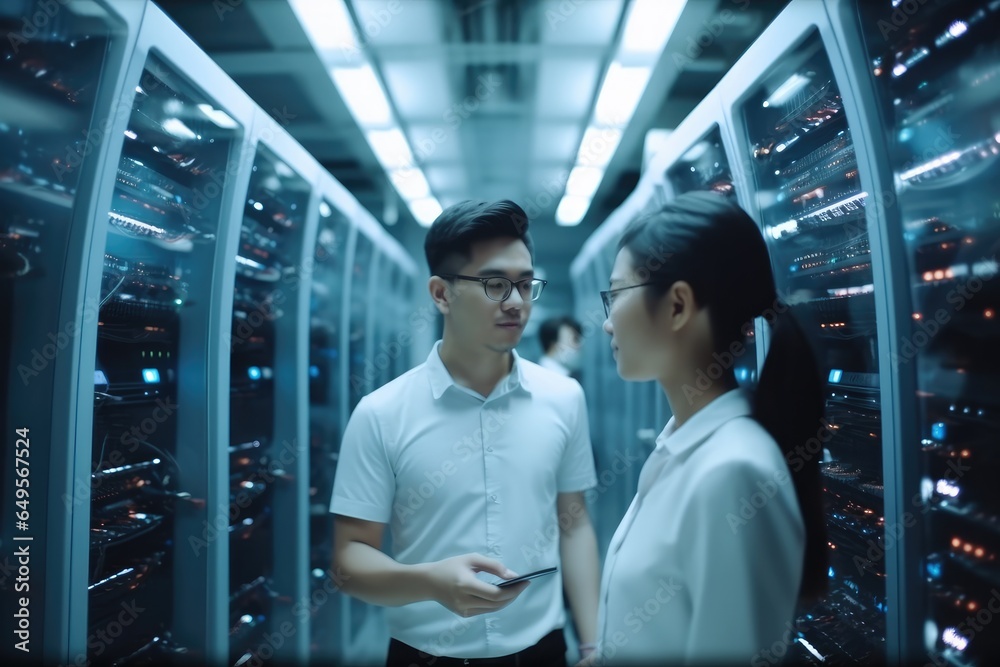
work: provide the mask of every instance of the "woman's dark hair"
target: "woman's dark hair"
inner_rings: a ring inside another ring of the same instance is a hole
[[[804,333],[787,306],[778,300],[768,251],[758,227],[745,211],[721,196],[707,191],[681,195],[655,212],[630,223],[617,247],[630,251],[639,281],[652,283],[646,289],[647,303],[651,309],[676,280],[690,283],[697,305],[708,308],[715,353],[727,353],[735,341],[742,344],[756,317],[764,316],[772,327],[771,343],[754,396],[754,417],[778,443],[788,463],[806,530],[806,544],[800,598],[806,603],[825,593],[827,580],[827,543],[818,455],[802,454],[804,445],[824,430],[822,386],[814,353]],[[735,376],[731,367],[723,378],[735,388]]]
[[[517,238],[523,241],[533,259],[533,245],[528,231],[529,223],[527,216],[522,208],[510,200],[491,202],[467,200],[446,208],[433,222],[425,239],[425,253],[431,274],[452,273],[471,258],[471,245],[477,242],[503,237]]]

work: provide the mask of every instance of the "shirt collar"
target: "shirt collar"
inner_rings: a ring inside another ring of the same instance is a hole
[[[716,398],[689,418],[685,423],[676,428],[676,418],[672,416],[656,440],[656,448],[677,455],[705,440],[726,422],[736,418],[752,415],[752,406],[749,395],[744,389],[733,389]]]
[[[434,399],[439,399],[449,387],[458,386],[441,359],[439,351],[442,343],[439,339],[433,347],[426,361],[426,366]],[[530,392],[530,383],[525,372],[525,365],[515,350],[511,350],[513,360],[511,372],[501,379],[497,386],[504,393],[520,388]]]

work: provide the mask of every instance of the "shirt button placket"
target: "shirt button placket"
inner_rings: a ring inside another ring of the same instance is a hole
[[[492,442],[493,434],[486,427],[493,422],[485,407],[480,412],[480,427],[482,435],[485,488],[487,494],[486,521],[486,545],[491,557],[500,559],[501,553],[499,542],[500,536],[498,531],[499,523],[499,512],[496,506],[500,504],[500,496],[493,491],[498,488],[494,473],[496,464],[492,456],[486,456],[493,451]],[[488,631],[493,627],[489,620],[486,625]]]

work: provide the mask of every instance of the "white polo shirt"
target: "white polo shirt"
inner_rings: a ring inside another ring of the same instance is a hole
[[[793,618],[802,569],[805,545],[803,521],[786,461],[774,440],[752,415],[750,397],[740,388],[718,397],[677,429],[673,417],[658,438],[656,447],[641,470],[636,496],[609,545],[602,580],[598,630],[600,654],[608,664],[754,664],[754,656],[783,639]]]
[[[363,398],[349,419],[342,444],[330,509],[333,513],[391,525],[393,558],[403,564],[430,562],[475,551],[497,560],[520,574],[559,564],[559,529],[556,503],[557,493],[581,491],[596,485],[584,394],[578,383],[514,355],[513,368],[487,398],[455,383],[439,357],[440,340],[424,363]],[[423,602],[385,609],[391,637],[430,654],[469,658],[503,656],[527,648],[565,623],[560,573],[534,580],[518,599],[498,612],[463,619],[436,602]],[[492,582],[496,577],[483,574],[481,578]]]

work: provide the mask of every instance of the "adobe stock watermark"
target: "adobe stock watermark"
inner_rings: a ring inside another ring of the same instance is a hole
[[[311,280],[318,262],[324,262],[332,255],[325,253],[317,260],[309,256],[296,265],[293,270],[285,271],[281,277],[279,286],[265,293],[247,309],[245,304],[234,304],[234,312],[239,311],[238,323],[222,336],[231,352],[249,341],[265,323],[272,323],[284,316],[285,312],[281,307],[289,299],[286,290],[295,291],[300,287],[301,282]]]
[[[19,363],[16,369],[19,377],[26,388],[31,380],[47,370],[49,366],[79,333],[84,326],[97,321],[99,317],[99,305],[92,300],[87,300],[73,319],[69,320],[60,330],[54,333],[50,332],[46,337],[48,342],[31,350],[30,359],[27,363],[23,362]]]
[[[547,557],[547,550],[559,541],[562,534],[578,520],[587,514],[587,503],[593,503],[637,463],[642,463],[644,457],[635,453],[631,448],[624,451],[617,451],[610,467],[603,470],[598,477],[599,484],[583,492],[585,502],[572,502],[565,510],[558,512],[556,521],[544,529],[536,529],[531,545],[522,544],[520,548],[521,555],[529,565],[544,562]]]
[[[72,0],[36,0],[32,6],[37,8],[32,15],[23,15],[21,28],[19,32],[9,31],[6,36],[14,55],[18,54],[21,46],[25,45],[38,36]]]
[[[702,25],[697,31],[687,35],[685,40],[686,46],[683,52],[675,51],[671,52],[671,58],[677,70],[681,71],[703,55],[705,49],[710,48],[726,29],[730,25],[736,21],[737,15],[734,11],[728,8],[723,8],[710,19],[703,21]],[[750,5],[751,0],[729,0],[733,5],[737,5],[740,11],[746,10]]]
[[[866,542],[868,548],[864,556],[855,554],[852,560],[860,576],[872,569],[877,563],[885,558],[886,554],[899,544],[906,530],[914,527],[917,523],[917,515],[910,511],[905,511],[899,521],[888,524],[884,527],[884,533],[883,545],[869,538]],[[972,467],[964,464],[960,460],[949,459],[947,463],[948,468],[936,483],[947,489],[954,489],[958,487],[958,483]],[[919,510],[919,514],[926,515],[932,508],[932,502],[918,491],[911,499],[911,504]]]
[[[188,535],[188,544],[195,556],[200,555],[201,550],[208,547],[215,540],[229,535],[229,526],[240,518],[245,510],[252,505],[257,496],[247,491],[258,483],[273,484],[277,479],[287,477],[287,470],[299,457],[307,455],[306,449],[298,445],[296,440],[285,440],[277,453],[269,452],[270,458],[263,469],[252,472],[243,483],[250,485],[242,488],[227,506],[226,511],[219,511],[210,519],[203,520],[201,535]]]
[[[130,95],[116,101],[114,110],[99,122],[92,123],[88,129],[82,131],[82,138],[72,142],[66,146],[64,159],[52,161],[52,167],[55,177],[62,184],[66,175],[71,174],[82,165],[85,159],[102,145],[110,132],[130,117],[133,110],[133,99]],[[143,78],[143,88],[147,94],[159,88],[168,76],[158,63],[148,63],[147,70],[151,76]]]
[[[359,373],[352,373],[348,381],[355,393],[366,394],[375,389],[374,385],[382,372],[388,369],[395,360],[408,353],[414,335],[423,332],[435,321],[437,311],[435,305],[431,304],[417,308],[409,315],[407,327],[398,331],[393,338],[380,344],[380,348],[373,358],[366,358],[363,370]]]
[[[147,608],[139,606],[134,599],[129,602],[121,602],[118,614],[103,627],[88,635],[87,640],[88,652],[77,654],[74,662],[62,667],[72,665],[78,667],[86,667],[95,662],[99,664],[103,662],[100,658],[111,646],[139,617]]]
[[[995,255],[971,264],[973,272],[972,277],[949,290],[945,298],[954,307],[950,309],[940,307],[930,316],[921,316],[915,320],[911,333],[900,340],[899,351],[891,353],[891,361],[894,367],[911,362],[944,328],[956,314],[960,313],[983,288],[986,282],[992,280],[997,274],[998,263]],[[975,274],[982,273],[983,277]],[[935,279],[933,273],[930,278]]]
[[[740,498],[738,513],[730,511],[725,516],[727,523],[734,534],[738,534],[739,530],[753,520],[778,492],[779,486],[788,484],[792,478],[782,469],[777,469],[772,475],[771,479],[759,480],[756,484],[759,489],[747,497]],[[792,472],[799,472],[804,465],[822,453],[825,444],[831,441],[837,431],[824,419],[820,419],[821,425],[816,434],[786,453],[785,460],[788,467]]]
[[[512,416],[511,410],[500,407],[482,411],[481,425],[468,434],[452,443],[451,448],[452,457],[447,458],[424,472],[425,481],[396,496],[393,505],[393,512],[398,520],[403,522],[418,511],[453,477],[486,446],[490,435],[499,432]]]
[[[986,631],[986,629],[1000,612],[1000,590],[994,587],[990,591],[990,598],[974,615],[970,615],[956,625],[945,628],[942,634],[942,639],[947,639],[948,643],[963,650],[978,636]],[[931,651],[927,652],[929,660],[923,667],[948,667],[956,663],[944,659]]]
[[[904,0],[903,2],[895,6],[889,17],[889,20],[881,19],[876,23],[883,38],[887,40],[890,34],[904,28],[911,18],[918,13],[922,6],[926,4],[928,0]]]
[[[746,351],[747,347],[743,341],[733,341],[727,350],[720,353],[713,350],[712,357],[714,361],[704,369],[700,368],[696,369],[696,379],[694,385],[686,384],[681,388],[690,405],[698,397],[713,386],[714,381],[718,380],[728,371],[732,369]],[[787,313],[791,307],[779,298],[774,300],[770,306],[762,311],[759,316],[764,318],[769,324],[773,326],[779,315]],[[754,333],[754,320],[748,320],[741,328],[741,335],[745,339]]]
[[[605,664],[609,661],[614,659],[618,652],[623,648],[637,635],[666,607],[685,589],[673,576],[665,579],[661,577],[655,582],[657,586],[652,595],[641,604],[635,606],[623,617],[622,622],[631,632],[631,636],[620,630],[613,631],[609,638],[598,647],[594,660],[599,664]]]
[[[244,164],[238,160],[227,160],[222,169],[216,168],[209,169],[207,173],[207,182],[192,189],[191,201],[186,203],[197,213],[202,213],[212,205],[225,191],[225,185],[228,179],[237,175]],[[282,127],[287,127],[298,115],[290,112],[286,106],[279,110],[274,106],[269,113],[273,121]],[[258,138],[259,144],[268,144],[274,140],[276,132],[272,124],[268,123],[259,134]],[[186,206],[181,209],[185,217],[185,222],[192,223],[191,213]]]
[[[764,667],[782,662],[789,648],[793,646],[799,633],[793,622],[787,620],[785,624],[786,629],[780,638],[774,642],[771,646],[758,652],[751,658],[750,663],[751,667]]]
[[[310,592],[307,596],[296,601],[290,610],[297,622],[298,626],[290,621],[283,621],[273,632],[265,632],[261,641],[249,651],[250,657],[241,663],[241,667],[260,667],[275,656],[278,650],[297,633],[299,627],[329,601],[334,594],[341,592],[345,583],[352,578],[344,573],[338,565],[335,572],[329,569],[324,570],[323,585]]]

